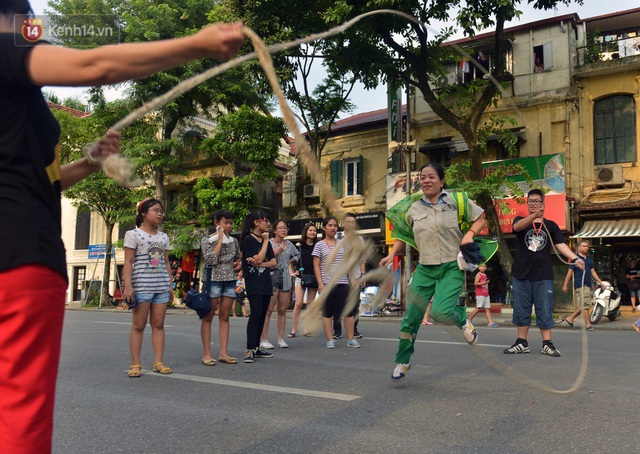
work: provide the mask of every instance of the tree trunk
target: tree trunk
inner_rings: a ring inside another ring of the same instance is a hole
[[[112,306],[111,301],[111,296],[109,291],[111,260],[112,238],[114,226],[116,224],[105,221],[106,232],[105,239],[105,254],[104,271],[102,281],[102,307],[110,308]]]

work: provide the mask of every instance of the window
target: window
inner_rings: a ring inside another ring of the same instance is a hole
[[[331,161],[331,178],[332,190],[338,198],[346,197],[356,195],[363,195],[363,156],[358,156],[360,157],[344,160]]]
[[[595,164],[598,165],[636,161],[636,132],[635,103],[632,95],[614,95],[596,101],[594,111],[594,124]]]
[[[543,72],[549,70],[553,68],[553,47],[551,41],[542,45],[533,47],[533,72],[536,73]]]
[[[75,250],[84,250],[88,249],[90,240],[91,213],[87,205],[83,205],[77,208],[76,222],[75,243]]]

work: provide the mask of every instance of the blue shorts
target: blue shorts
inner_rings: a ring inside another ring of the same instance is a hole
[[[236,292],[236,280],[231,280],[229,281],[225,281],[211,282],[211,288],[210,286],[209,296],[212,298],[218,298],[223,296],[235,299],[237,295]]]
[[[134,293],[134,304],[129,306],[130,308],[140,303],[163,304],[167,304],[169,300],[169,293],[170,292],[166,291],[161,293]]]
[[[536,324],[539,329],[550,329],[554,326],[552,314],[553,306],[553,280],[543,280],[539,281],[523,280],[512,278],[513,306],[513,323],[518,327],[531,326],[531,318],[532,308],[535,307],[536,319]]]

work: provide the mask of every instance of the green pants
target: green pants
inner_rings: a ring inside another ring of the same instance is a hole
[[[398,349],[395,363],[409,363],[414,350],[415,339],[430,300],[433,298],[430,315],[437,322],[448,325],[455,325],[461,328],[466,322],[466,308],[457,305],[464,280],[464,272],[459,269],[457,262],[453,261],[437,265],[418,265],[414,273],[408,292],[406,314],[401,323]]]

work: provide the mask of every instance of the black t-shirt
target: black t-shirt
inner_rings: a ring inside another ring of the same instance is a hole
[[[300,248],[301,252],[301,267],[304,269],[302,274],[312,275],[314,274],[313,259],[312,252],[314,248],[314,245],[309,245],[305,242],[301,244]]]
[[[252,234],[248,234],[242,240],[241,251],[242,249],[242,261],[243,273],[245,281],[245,291],[248,296],[255,295],[273,295],[271,275],[272,268],[254,267],[248,264],[246,259],[256,255],[262,250],[262,242],[257,240]],[[269,241],[264,261],[268,261],[276,257]]]
[[[517,279],[538,281],[541,280],[553,280],[554,275],[551,257],[553,250],[547,231],[541,223],[533,223],[525,229],[516,233],[516,253],[513,264],[512,271],[512,276]],[[555,244],[564,243],[564,237],[556,223],[548,219],[544,219],[544,224],[551,235],[551,241]],[[514,224],[518,222],[522,217],[518,216],[514,218]]]
[[[61,215],[60,198],[61,194],[59,145],[60,127],[48,108],[40,89],[29,78],[26,68],[27,57],[34,46],[18,35],[0,33],[0,220],[0,271],[28,264],[42,264],[59,272],[66,278],[65,250],[61,237]]]

